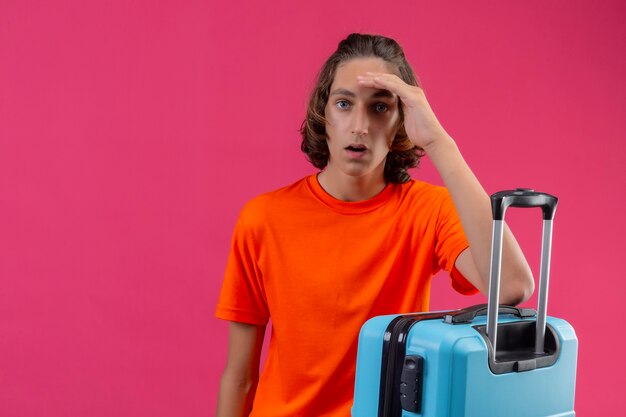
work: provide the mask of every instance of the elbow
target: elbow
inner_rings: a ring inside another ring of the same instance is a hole
[[[237,392],[241,395],[247,396],[249,394],[254,392],[258,383],[258,376],[244,375],[231,374],[225,371],[220,381],[221,387],[232,391]]]
[[[216,416],[218,417],[238,415],[247,416],[251,411],[256,389],[258,378],[244,376],[240,377],[225,372],[221,378],[220,387],[218,395],[217,409]]]
[[[529,268],[524,268],[511,275],[505,286],[502,287],[500,296],[502,304],[510,305],[514,306],[522,303],[528,300],[534,292],[535,283],[531,272]]]

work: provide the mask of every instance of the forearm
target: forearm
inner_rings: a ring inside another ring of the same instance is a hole
[[[265,330],[265,325],[256,325],[234,322],[230,322],[229,327],[229,346],[227,362],[220,384],[216,417],[247,417],[250,413],[254,399],[259,378],[259,364]]]
[[[474,284],[484,295],[488,293],[490,266],[492,223],[491,207],[488,195],[465,161],[453,139],[445,133],[441,133],[440,137],[424,149],[440,174],[444,183],[449,191],[470,245],[470,250],[479,278]],[[503,244],[500,302],[504,304],[516,304],[525,300],[532,294],[533,284],[531,272],[520,248],[510,230],[505,225]]]
[[[250,413],[255,394],[258,380],[253,379],[243,380],[230,376],[225,372],[221,379],[217,407],[216,417],[247,417]]]

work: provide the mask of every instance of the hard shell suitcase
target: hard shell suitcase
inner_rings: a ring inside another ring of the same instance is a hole
[[[578,342],[573,328],[565,320],[546,316],[552,225],[557,203],[557,197],[524,189],[495,193],[491,198],[494,222],[492,246],[489,303],[460,310],[374,317],[364,324],[359,336],[354,397],[352,417],[537,417],[541,416],[566,417],[575,416],[574,407],[575,381]],[[537,311],[498,305],[504,213],[510,207],[541,207],[543,212],[543,238]]]

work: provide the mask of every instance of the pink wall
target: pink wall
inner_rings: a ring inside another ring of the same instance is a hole
[[[435,110],[489,192],[520,185],[554,193],[561,198],[555,226],[550,312],[573,323],[580,339],[577,409],[579,416],[612,415],[623,403],[625,337],[620,309],[626,290],[620,267],[624,244],[624,170],[626,42],[625,3],[617,1],[437,2],[321,1],[303,2],[113,1],[13,1],[0,4],[0,416],[206,416],[214,413],[218,380],[226,354],[226,324],[212,317],[234,222],[240,206],[254,195],[291,182],[313,171],[300,153],[297,130],[303,117],[306,99],[320,65],[341,38],[351,31],[376,32],[395,37],[403,46],[418,73]],[[532,263],[538,261],[540,227],[537,213],[510,212],[509,219]],[[453,294],[444,275],[434,285],[432,308],[455,308],[482,301],[481,297],[465,298]],[[414,176],[438,183],[437,174],[427,161]]]

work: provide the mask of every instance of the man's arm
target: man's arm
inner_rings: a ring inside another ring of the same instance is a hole
[[[360,85],[389,90],[400,99],[404,114],[404,125],[408,136],[413,143],[423,149],[437,169],[450,193],[470,246],[457,259],[455,266],[470,282],[484,294],[488,294],[490,265],[492,218],[489,197],[464,160],[456,144],[439,122],[426,99],[424,92],[420,87],[407,84],[394,74],[374,73],[367,73],[356,78]],[[500,302],[508,304],[518,304],[529,298],[535,288],[531,272],[522,252],[509,229],[505,227],[503,240],[502,271]]]
[[[461,253],[456,261],[455,266],[470,282],[484,294],[488,294],[489,283],[492,223],[491,205],[489,197],[466,163],[453,140],[444,132],[441,137],[429,144],[425,150],[440,174],[451,196],[469,242],[470,247]],[[505,225],[503,244],[500,303],[515,305],[527,300],[533,293],[534,283],[530,269],[521,250],[509,228]]]
[[[265,325],[254,325],[235,322],[230,322],[227,363],[221,379],[217,407],[216,417],[243,417],[248,416],[251,410],[259,377],[259,367],[261,350],[266,327]]]

